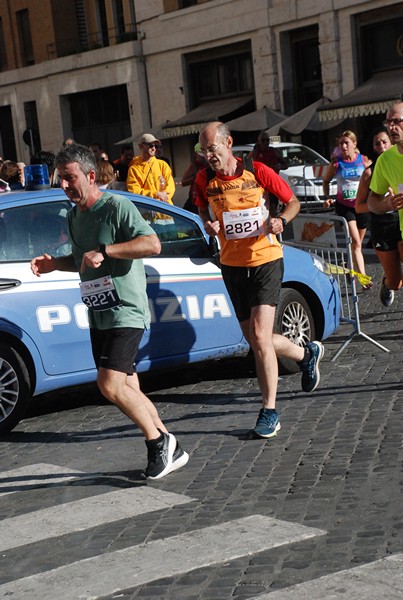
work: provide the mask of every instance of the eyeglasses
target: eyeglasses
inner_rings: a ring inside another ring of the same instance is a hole
[[[397,126],[398,125],[402,122],[403,122],[403,117],[398,118],[386,119],[381,123],[386,127],[389,126],[393,125],[392,124]]]
[[[211,154],[215,154],[220,146],[224,144],[224,142],[220,142],[220,143],[211,146],[206,149],[200,148],[199,152],[197,153],[201,155],[207,157],[207,155]]]

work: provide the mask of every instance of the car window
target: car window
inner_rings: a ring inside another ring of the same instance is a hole
[[[191,219],[170,213],[169,211],[160,212],[150,211],[150,208],[145,205],[136,202],[136,205],[143,217],[150,225],[154,230],[160,239],[162,248],[160,257],[176,257],[207,258],[211,257],[208,245],[202,232],[198,225]]]
[[[324,165],[328,162],[309,148],[305,146],[287,146],[283,147],[279,147],[278,150],[281,150],[283,157],[288,160],[289,166],[318,165]]]
[[[67,200],[53,203],[36,204],[20,207],[14,207],[0,212],[0,261],[4,262],[27,261],[46,252],[55,256],[63,256],[71,253],[71,246],[68,240],[66,221],[66,215],[71,206]]]

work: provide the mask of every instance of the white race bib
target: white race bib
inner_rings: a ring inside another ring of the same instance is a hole
[[[103,311],[117,306],[121,306],[121,302],[116,290],[111,276],[107,275],[108,276],[85,282],[80,282],[80,289],[83,302],[90,309],[97,311]]]
[[[227,239],[240,239],[252,237],[256,237],[264,233],[264,221],[262,212],[262,208],[259,206],[253,208],[236,211],[224,212],[223,216],[224,234]]]
[[[343,198],[346,200],[350,200],[355,199],[357,194],[359,182],[357,181],[353,181],[349,182],[346,182],[346,183],[342,185],[342,190]]]

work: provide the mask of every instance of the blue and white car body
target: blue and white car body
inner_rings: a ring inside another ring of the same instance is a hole
[[[66,235],[65,216],[71,205],[60,188],[38,192],[13,192],[0,194],[0,433],[10,431],[22,417],[30,397],[60,388],[95,381],[96,375],[89,340],[87,309],[81,300],[78,274],[58,271],[37,277],[31,273],[30,260],[44,252],[57,256],[71,253]],[[166,213],[170,226],[165,234],[160,235],[162,246],[161,255],[143,260],[147,276],[151,326],[144,334],[138,353],[137,372],[141,372],[176,367],[194,362],[245,354],[249,351],[222,280],[220,270],[199,217],[180,208],[139,196],[122,193],[132,199],[151,226],[153,212]],[[326,274],[324,265],[307,253],[285,246],[285,270],[283,291],[292,302],[286,302],[275,326],[299,344],[312,339],[325,339],[338,328],[340,310],[337,284],[331,275]]]

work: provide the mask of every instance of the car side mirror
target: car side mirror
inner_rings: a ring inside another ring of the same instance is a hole
[[[209,247],[210,253],[211,255],[218,267],[220,267],[220,247],[219,242],[217,236],[212,237],[211,235],[209,238]]]

